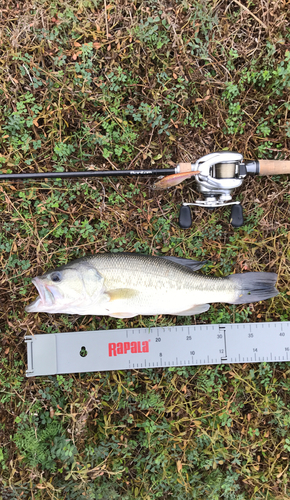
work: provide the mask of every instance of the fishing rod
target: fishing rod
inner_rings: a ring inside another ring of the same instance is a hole
[[[0,180],[23,180],[27,179],[60,178],[94,177],[102,177],[135,176],[168,175],[175,174],[180,172],[177,166],[176,168],[157,169],[145,170],[98,170],[77,171],[61,172],[42,172],[38,173],[34,172],[30,173],[6,174],[0,174]]]
[[[71,172],[53,172],[0,174],[0,180],[14,180],[54,178],[100,177],[165,176],[154,184],[154,189],[166,189],[178,185],[186,179],[195,176],[197,189],[204,198],[191,203],[183,203],[180,209],[179,218],[179,225],[183,228],[190,228],[192,223],[190,205],[212,209],[231,205],[231,214],[230,221],[233,227],[240,227],[243,223],[243,209],[240,201],[232,201],[232,191],[241,186],[246,175],[278,175],[290,173],[290,161],[274,160],[244,161],[241,153],[223,151],[207,154],[194,163],[180,163],[174,168],[142,170],[94,170]]]

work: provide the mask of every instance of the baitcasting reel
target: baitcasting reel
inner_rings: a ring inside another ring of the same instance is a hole
[[[180,210],[179,219],[179,225],[183,228],[190,228],[192,221],[190,207],[192,205],[211,209],[232,205],[230,222],[235,227],[240,227],[243,223],[243,211],[242,206],[239,201],[232,201],[232,191],[241,186],[243,181],[247,174],[255,175],[259,173],[259,162],[253,161],[244,163],[242,154],[234,152],[218,152],[211,153],[199,159],[195,164],[191,164],[191,170],[198,171],[195,177],[198,191],[203,195],[204,199],[199,199],[193,203],[183,203]]]

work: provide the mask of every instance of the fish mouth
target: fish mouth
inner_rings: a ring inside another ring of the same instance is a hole
[[[53,294],[48,285],[45,285],[39,277],[32,278],[32,282],[37,289],[39,295],[34,302],[33,302],[24,309],[28,312],[44,312],[55,303],[55,299]]]

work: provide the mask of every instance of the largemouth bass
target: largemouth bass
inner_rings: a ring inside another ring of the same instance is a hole
[[[163,314],[187,316],[199,314],[209,309],[209,303],[222,302],[232,304],[243,304],[268,299],[279,294],[274,285],[277,279],[276,273],[258,272],[251,272],[243,274],[235,274],[222,278],[204,276],[194,272],[202,267],[205,263],[174,257],[161,257],[130,253],[104,253],[78,259],[71,262],[32,280],[39,293],[39,297],[25,309],[29,312],[62,313],[84,315],[103,315],[119,318],[129,318],[138,315],[152,315]]]

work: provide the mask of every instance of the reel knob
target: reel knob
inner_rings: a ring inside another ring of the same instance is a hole
[[[242,226],[244,222],[243,215],[243,209],[241,204],[234,204],[236,205],[232,205],[230,223],[231,223],[233,227],[240,227]]]
[[[190,207],[186,205],[182,205],[180,208],[179,217],[179,224],[181,228],[190,228],[192,224],[192,220]]]

